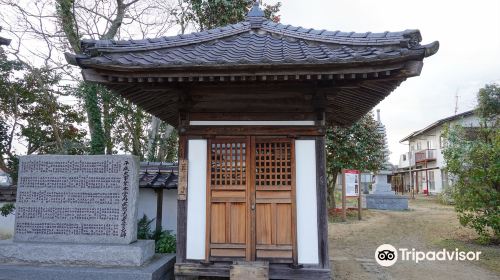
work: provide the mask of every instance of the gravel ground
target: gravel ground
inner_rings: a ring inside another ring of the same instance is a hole
[[[477,237],[473,231],[464,228],[459,225],[456,215],[452,207],[439,204],[435,199],[426,197],[419,197],[415,200],[410,200],[410,211],[396,211],[368,210],[361,221],[354,220],[343,223],[330,223],[329,228],[329,251],[334,279],[433,279],[440,280],[451,279],[455,280],[464,279],[500,279],[500,246],[480,246],[471,244],[471,240]],[[399,261],[391,267],[382,267],[375,262],[374,255],[376,248],[383,243],[390,244],[398,248],[414,248],[419,251],[437,251],[443,249],[444,244],[458,244],[457,242],[470,245],[465,248],[485,249],[485,261],[429,261],[416,263],[407,261]]]

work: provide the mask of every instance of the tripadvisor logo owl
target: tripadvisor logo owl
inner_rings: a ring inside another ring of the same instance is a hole
[[[457,248],[454,250],[443,249],[438,251],[419,251],[414,248],[410,249],[406,248],[401,248],[397,249],[393,246],[389,244],[383,244],[378,247],[375,252],[375,259],[378,264],[382,266],[387,267],[394,265],[398,260],[398,252],[400,261],[411,261],[417,263],[424,261],[476,261],[480,259],[481,251],[474,252],[472,251],[467,252],[461,251]]]
[[[396,263],[397,259],[397,251],[395,247],[389,244],[383,244],[378,247],[375,252],[375,259],[378,264],[382,266],[387,267],[391,266]]]

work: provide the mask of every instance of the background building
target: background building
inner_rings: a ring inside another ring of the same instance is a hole
[[[445,146],[443,135],[445,128],[450,125],[459,124],[465,127],[479,127],[479,118],[475,115],[473,110],[439,120],[424,128],[416,131],[401,140],[400,143],[408,142],[409,147],[409,151],[401,155],[399,161],[398,170],[394,173],[403,176],[403,184],[406,191],[410,191],[410,186],[414,186],[417,192],[426,193],[441,193],[451,182],[451,181],[445,169],[445,163],[443,155],[443,150]],[[409,183],[413,180],[413,184]]]

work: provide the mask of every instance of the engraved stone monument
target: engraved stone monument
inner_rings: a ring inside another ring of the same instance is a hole
[[[15,223],[15,241],[38,241],[84,243],[108,243],[129,244],[136,240],[136,229],[137,211],[136,204],[138,188],[138,163],[133,156],[80,156],[76,157],[56,156],[24,156],[20,160]]]
[[[0,265],[0,275],[15,271],[15,265],[82,265],[99,267],[106,266],[124,267],[129,266],[142,266],[154,256],[154,240],[137,240],[137,206],[139,178],[139,162],[137,157],[127,155],[99,156],[86,156],[36,155],[20,157],[15,220],[15,231],[13,240],[0,241],[0,262],[7,265]],[[44,267],[36,279],[46,279],[40,276]],[[46,280],[54,277],[48,273]],[[78,279],[78,272],[73,278]],[[84,279],[87,275],[80,276]]]

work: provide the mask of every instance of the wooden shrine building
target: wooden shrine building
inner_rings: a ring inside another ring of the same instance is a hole
[[[119,41],[109,40],[82,40],[83,55],[67,54],[67,61],[82,68],[84,80],[100,83],[177,128],[180,136],[179,149],[178,218],[176,275],[180,279],[184,276],[229,276],[230,265],[235,261],[269,261],[269,277],[280,279],[330,279],[328,247],[325,164],[325,133],[327,125],[351,125],[368,112],[406,79],[420,74],[424,58],[438,52],[438,42],[422,46],[419,30],[408,30],[400,32],[362,33],[316,30],[267,21],[257,3],[250,11],[243,22],[197,33],[152,39]]]

